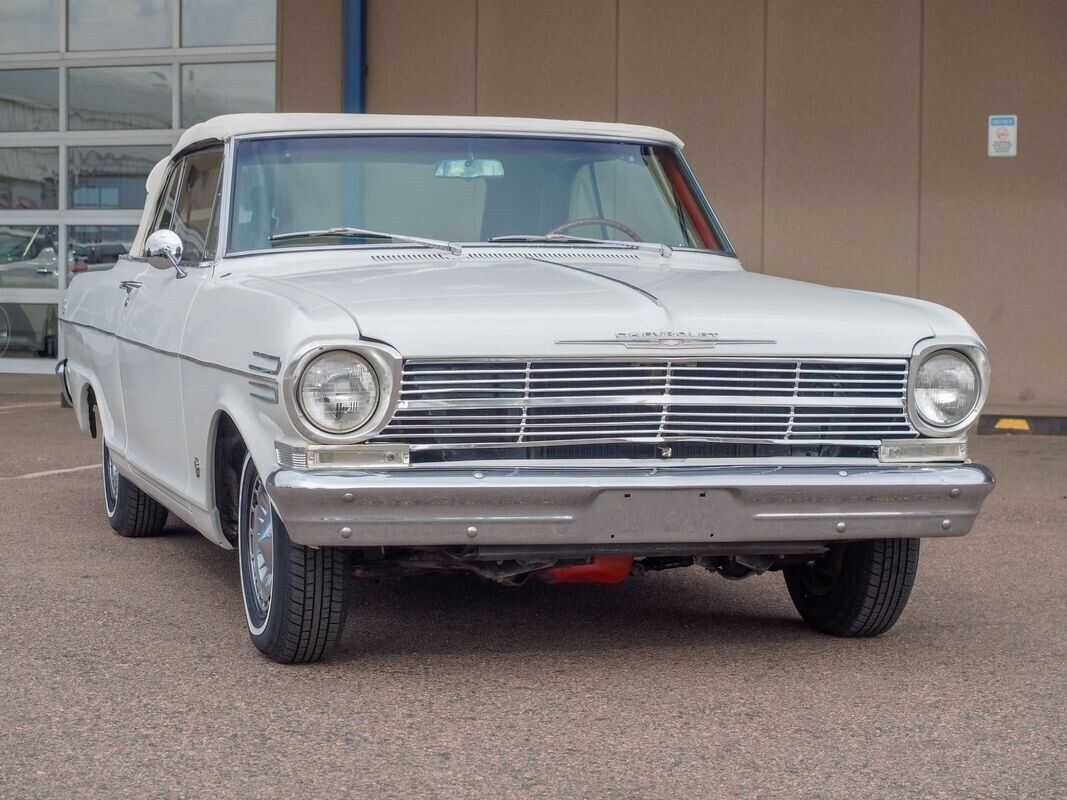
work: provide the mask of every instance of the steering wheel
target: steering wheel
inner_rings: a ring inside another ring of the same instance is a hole
[[[566,222],[549,231],[547,235],[564,234],[568,231],[574,228],[589,225],[597,225],[609,227],[619,231],[627,236],[634,241],[643,241],[637,232],[628,226],[618,221],[606,218],[584,218]]]

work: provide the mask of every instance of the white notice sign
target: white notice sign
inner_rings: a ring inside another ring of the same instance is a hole
[[[1013,157],[1017,155],[1017,142],[1018,120],[1017,115],[993,115],[988,117],[988,157]]]

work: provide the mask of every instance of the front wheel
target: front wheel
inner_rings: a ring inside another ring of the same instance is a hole
[[[885,632],[895,624],[907,603],[916,576],[920,539],[878,539],[834,545],[828,553],[809,563],[784,568],[784,577],[794,605],[804,620],[816,630],[840,637],[871,637]]]
[[[291,541],[267,494],[265,486],[250,457],[246,455],[240,477],[238,543],[242,592],[247,624],[252,641],[263,654],[279,663],[305,663],[318,661],[334,646],[343,629],[349,578],[347,552],[333,548],[308,548]]]

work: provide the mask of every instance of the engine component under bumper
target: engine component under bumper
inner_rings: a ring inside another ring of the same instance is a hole
[[[312,473],[280,468],[269,476],[268,491],[293,540],[304,545],[347,546],[539,545],[839,541],[874,538],[966,535],[994,482],[993,474],[982,465],[799,466],[539,467],[500,468],[440,467]]]

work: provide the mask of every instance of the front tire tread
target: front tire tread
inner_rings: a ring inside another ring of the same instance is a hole
[[[888,631],[899,619],[909,598],[917,572],[920,539],[894,539],[864,540],[846,544],[842,570],[831,589],[824,594],[812,591],[805,580],[805,567],[789,567],[784,571],[788,590],[799,613],[810,626],[822,632],[839,637],[872,637]]]

